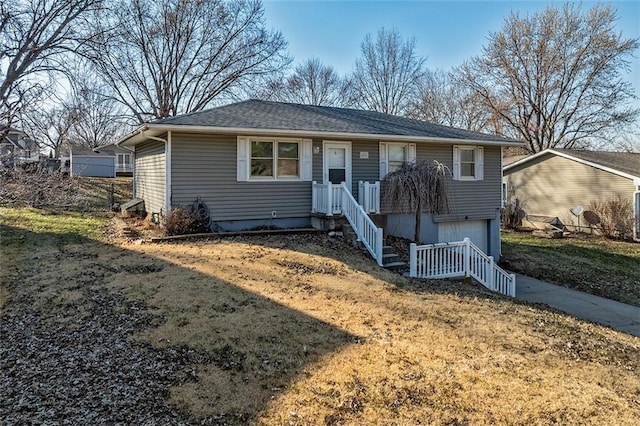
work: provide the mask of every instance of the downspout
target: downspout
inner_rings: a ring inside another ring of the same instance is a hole
[[[633,204],[634,208],[633,238],[635,242],[640,242],[640,179],[635,179],[634,183],[636,190],[634,194]]]
[[[166,189],[165,198],[165,216],[171,211],[171,198],[172,194],[171,179],[172,173],[171,164],[172,142],[172,135],[171,131],[167,131],[167,138],[165,154],[165,191]]]
[[[504,188],[503,164],[504,154],[504,146],[500,146],[500,179],[501,205],[503,209],[507,207],[503,205],[505,198],[506,194],[503,194]],[[501,221],[502,219],[502,209],[499,209],[497,214],[498,230],[498,236],[497,240],[498,244],[498,252],[499,256],[498,260],[502,259],[502,254],[503,256],[502,249],[501,239],[502,225]]]

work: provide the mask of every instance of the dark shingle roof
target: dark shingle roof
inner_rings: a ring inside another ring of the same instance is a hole
[[[107,149],[103,150],[101,149],[79,148],[72,148],[71,153],[75,156],[115,156],[115,151]]]
[[[638,177],[640,177],[640,153],[611,152],[605,151],[589,151],[581,150],[555,149],[555,151],[586,161],[588,161],[612,169]]]
[[[153,121],[151,125],[198,126],[245,129],[263,129],[354,134],[438,138],[483,141],[494,141],[510,143],[519,143],[517,141],[486,134],[459,129],[377,112],[342,108],[273,102],[257,100],[249,100],[199,112]]]

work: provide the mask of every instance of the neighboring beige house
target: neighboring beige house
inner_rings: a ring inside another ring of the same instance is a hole
[[[631,153],[553,149],[549,149],[513,162],[505,157],[503,172],[503,189],[506,202],[516,198],[523,204],[523,210],[529,215],[556,216],[566,225],[577,225],[577,219],[569,210],[579,205],[587,209],[592,201],[600,201],[619,196],[632,200],[634,207],[636,240],[640,235],[640,153]]]

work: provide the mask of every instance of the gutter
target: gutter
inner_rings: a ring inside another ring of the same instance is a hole
[[[180,125],[148,124],[117,142],[118,146],[122,144],[133,145],[137,144],[136,137],[141,136],[152,139],[146,131],[161,133],[172,131],[190,133],[208,133],[256,136],[305,137],[305,138],[314,137],[328,139],[361,140],[371,140],[403,142],[423,142],[449,144],[508,146],[523,146],[525,143],[514,140],[491,140],[463,139],[436,137],[378,134],[334,132],[306,130],[269,129],[253,128],[241,128]]]

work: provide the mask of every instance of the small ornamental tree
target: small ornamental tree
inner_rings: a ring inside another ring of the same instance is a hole
[[[382,182],[382,204],[395,213],[413,213],[415,218],[414,241],[418,243],[421,231],[421,219],[422,213],[439,214],[449,213],[449,186],[451,171],[447,166],[435,160],[431,162],[425,161],[417,163],[406,163],[399,169],[386,175]]]

